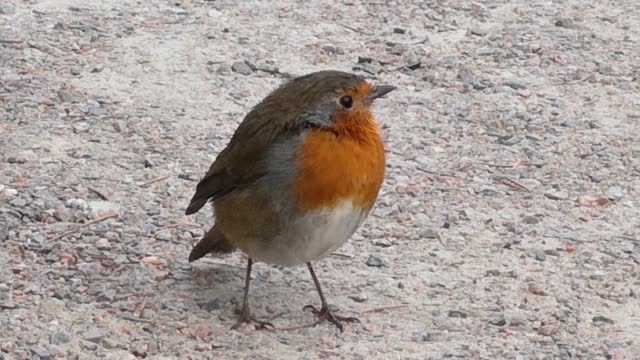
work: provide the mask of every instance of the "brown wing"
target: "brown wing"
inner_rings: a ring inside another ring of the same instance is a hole
[[[354,86],[362,79],[352,74],[334,71],[323,71],[297,78],[283,85],[274,91],[248,113],[234,134],[228,145],[218,156],[203,179],[198,184],[194,195],[185,213],[189,215],[199,211],[209,200],[214,201],[236,190],[251,184],[268,173],[264,158],[271,145],[292,131],[297,131],[306,126],[308,122],[327,121],[314,112],[330,94],[344,88]],[[323,113],[329,113],[325,109]]]

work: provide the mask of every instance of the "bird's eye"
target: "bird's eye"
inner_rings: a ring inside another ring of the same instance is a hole
[[[353,103],[353,100],[351,96],[342,96],[339,101],[342,106],[348,109],[352,107]]]

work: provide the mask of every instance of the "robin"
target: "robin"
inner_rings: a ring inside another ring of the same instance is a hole
[[[251,315],[248,299],[251,269],[254,260],[282,266],[307,265],[321,301],[320,309],[307,305],[319,318],[316,324],[326,319],[342,330],[342,322],[358,321],[354,318],[334,315],[328,305],[311,263],[328,255],[345,243],[363,222],[374,204],[384,177],[385,167],[384,147],[379,128],[371,108],[374,100],[394,90],[395,86],[373,85],[358,75],[337,71],[320,71],[296,78],[280,86],[249,112],[236,130],[229,143],[220,153],[198,185],[186,212],[187,216],[197,212],[210,200],[213,204],[215,223],[189,254],[189,263],[209,253],[227,253],[239,249],[248,256],[243,302],[235,328],[244,323],[256,322],[260,329],[272,324],[257,320]]]

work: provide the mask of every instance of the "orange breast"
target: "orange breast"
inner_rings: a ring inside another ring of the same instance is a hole
[[[385,165],[384,148],[378,127],[373,117],[355,126],[345,127],[336,127],[330,131],[325,129],[313,129],[308,135],[302,147],[298,157],[299,173],[295,183],[295,195],[303,211],[308,210],[330,207],[344,200],[352,200],[355,207],[372,208],[384,177]]]

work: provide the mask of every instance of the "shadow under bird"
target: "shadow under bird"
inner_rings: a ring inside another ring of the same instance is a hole
[[[385,154],[379,127],[372,112],[373,101],[394,90],[395,86],[373,85],[358,75],[336,71],[320,71],[296,78],[287,82],[272,92],[248,113],[235,132],[228,145],[220,153],[198,185],[186,211],[187,215],[197,212],[209,201],[213,203],[215,224],[191,251],[189,258],[190,263],[210,253],[227,253],[239,249],[248,256],[243,302],[235,328],[244,323],[255,322],[260,328],[272,324],[253,318],[248,300],[251,269],[254,261],[286,266],[306,264],[320,296],[321,307],[308,306],[321,320],[327,320],[343,330],[342,323],[358,319],[332,314],[311,263],[328,255],[346,242],[363,222],[376,200],[385,173]]]

